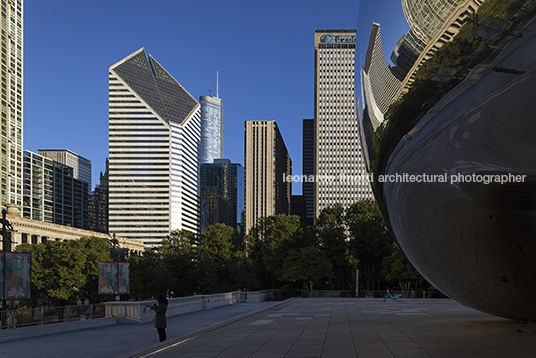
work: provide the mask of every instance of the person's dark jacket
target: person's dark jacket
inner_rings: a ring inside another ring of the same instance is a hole
[[[154,327],[159,328],[165,328],[167,327],[166,322],[166,318],[167,304],[163,303],[162,303],[157,306],[150,307],[155,310],[155,314]]]

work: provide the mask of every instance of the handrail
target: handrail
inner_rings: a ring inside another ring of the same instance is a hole
[[[85,304],[83,305],[75,305],[51,307],[46,307],[23,309],[19,309],[0,311],[0,322],[5,322],[5,326],[0,324],[0,329],[12,328],[26,326],[39,325],[51,323],[72,321],[105,317],[105,304]]]

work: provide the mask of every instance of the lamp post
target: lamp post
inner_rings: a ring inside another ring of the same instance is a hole
[[[7,304],[6,295],[6,252],[11,252],[11,239],[8,235],[8,229],[13,231],[13,228],[6,218],[7,211],[4,207],[2,210],[2,275],[3,279],[2,286],[2,301],[1,299],[2,306],[1,311],[7,311],[6,302]],[[6,326],[6,322],[7,318],[5,313],[0,314],[1,318],[1,322],[2,326]]]
[[[112,246],[110,250],[111,250],[116,269],[117,294],[115,298],[116,300],[120,300],[119,271],[119,257],[120,255],[124,255],[127,251],[128,250],[124,248],[122,249],[119,248],[119,241],[116,237],[115,233],[112,234],[112,239],[110,240],[111,246]]]

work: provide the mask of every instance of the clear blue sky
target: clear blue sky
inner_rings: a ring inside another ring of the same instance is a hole
[[[314,92],[314,30],[328,28],[357,28],[359,0],[318,1],[314,0],[239,1],[129,0],[88,1],[68,0],[45,1],[41,0],[24,0],[24,149],[67,148],[92,161],[93,187],[98,183],[99,172],[104,170],[104,162],[108,155],[108,67],[142,47],[155,58],[196,98],[216,89],[216,72],[219,71],[219,95],[224,104],[225,136],[225,157],[243,164],[244,121],[248,119],[272,119],[277,121],[292,159],[294,174],[302,174],[302,119],[313,118]],[[301,194],[301,184],[294,183],[293,194]],[[388,0],[371,1],[376,5]]]

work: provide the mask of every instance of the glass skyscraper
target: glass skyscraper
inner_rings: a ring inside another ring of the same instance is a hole
[[[1,175],[1,202],[3,207],[8,203],[22,205],[22,153],[23,109],[22,98],[23,72],[22,68],[23,56],[23,0],[12,0],[10,1],[2,1],[1,8],[2,35],[1,40],[2,61],[1,72],[2,94],[1,104],[2,108],[1,117],[2,121],[1,130],[1,152],[2,156],[0,169]]]
[[[91,191],[92,187],[91,168],[91,161],[67,149],[38,149],[38,154],[46,157],[58,162],[69,166],[73,168],[73,172],[74,178],[82,181],[87,183],[90,191]]]
[[[109,231],[123,237],[140,240],[149,245],[159,244],[173,229],[185,229],[197,234],[200,230],[199,203],[199,166],[201,130],[200,104],[151,56],[147,56],[143,48],[109,68]]]
[[[223,158],[224,131],[223,124],[224,121],[222,100],[218,97],[206,96],[201,96],[199,100],[201,107],[201,163],[213,163],[214,159],[218,159]]]
[[[24,150],[24,183],[22,216],[25,218],[84,229],[88,229],[88,184],[74,177],[74,171],[72,167],[38,154]]]
[[[201,167],[201,188],[205,187],[216,188],[217,195],[221,196],[228,204],[229,208],[229,216],[228,221],[230,226],[237,229],[237,224],[242,224],[242,216],[244,209],[244,168],[238,163],[231,163],[229,159],[215,159],[213,163],[203,163]],[[213,221],[208,224],[213,224]]]

